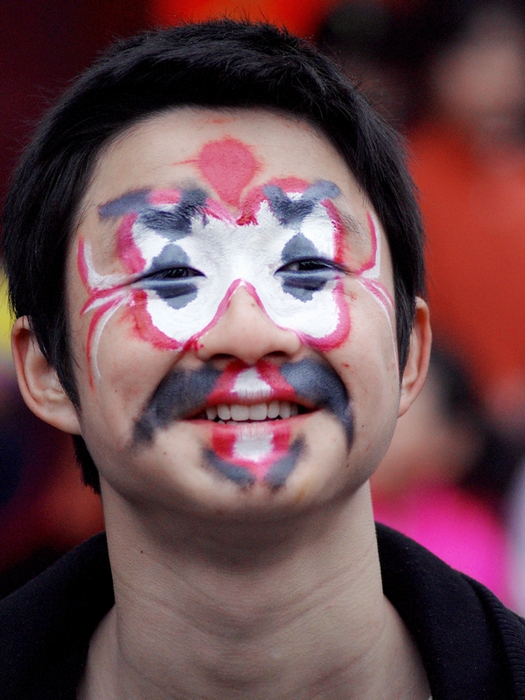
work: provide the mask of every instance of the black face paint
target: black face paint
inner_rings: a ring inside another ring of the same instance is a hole
[[[286,380],[294,389],[298,395],[316,407],[328,410],[338,419],[344,428],[348,444],[351,444],[353,437],[353,416],[346,387],[337,373],[332,368],[309,359],[305,359],[295,363],[286,363],[280,367],[280,372]]]
[[[275,489],[280,488],[285,485],[287,479],[295,467],[297,462],[303,451],[304,447],[304,440],[298,437],[292,444],[287,455],[286,455],[274,464],[264,478],[265,483]]]
[[[339,271],[333,267],[330,261],[325,262],[324,258],[311,241],[299,232],[286,243],[281,256],[283,267],[276,273],[282,282],[283,290],[302,301],[310,301],[316,291],[321,291],[329,280],[333,280],[339,276]]]
[[[174,240],[187,236],[191,231],[192,220],[201,212],[207,198],[206,193],[202,190],[197,188],[192,190],[182,190],[181,197],[178,203],[174,205],[170,210],[148,208],[141,212],[139,216],[139,222],[146,227],[165,235]]]
[[[263,483],[275,490],[284,486],[288,477],[296,466],[297,462],[303,451],[304,447],[304,442],[302,438],[298,438],[292,444],[287,454],[283,457],[275,462],[263,478]],[[211,450],[206,450],[205,453],[206,458],[210,465],[221,474],[241,487],[248,487],[253,485],[256,481],[255,476],[246,468],[235,464],[219,457]]]
[[[221,372],[209,366],[205,366],[197,371],[175,370],[166,377],[158,387],[135,425],[134,434],[134,443],[147,443],[152,441],[156,430],[166,428],[172,423],[183,418],[186,418],[196,413],[205,405],[207,397],[211,392]]]
[[[321,180],[307,188],[300,198],[296,199],[290,198],[278,185],[268,185],[264,187],[264,192],[269,201],[271,209],[282,225],[293,227],[298,227],[302,222],[312,211],[317,203],[324,199],[337,197],[340,193],[340,189],[334,183]]]
[[[215,452],[209,449],[205,451],[205,456],[209,464],[218,472],[241,487],[245,487],[252,486],[255,482],[255,476],[245,468],[234,464],[217,456]]]
[[[149,190],[144,189],[138,191],[129,193],[115,199],[99,207],[99,214],[101,218],[116,217],[122,216],[133,211],[138,211],[148,204]]]
[[[171,308],[178,309],[183,308],[197,297],[198,289],[193,279],[203,275],[191,267],[189,257],[183,249],[176,244],[172,243],[165,246],[159,255],[154,258],[151,265],[148,269],[148,274],[136,283],[138,287],[155,291],[157,295],[166,301]]]
[[[134,426],[134,441],[138,444],[151,443],[157,430],[166,428],[174,422],[197,414],[206,407],[208,399],[223,373],[206,365],[197,371],[175,370],[162,381]],[[347,392],[342,380],[332,368],[309,359],[305,359],[295,363],[288,363],[276,368],[296,394],[314,409],[327,409],[342,425],[349,446],[353,440],[353,419]],[[304,438],[298,437],[271,462],[263,476],[258,470],[239,464],[232,447],[218,451],[207,448],[204,453],[207,463],[220,474],[242,487],[248,487],[259,479],[273,490],[284,486],[304,451]],[[224,432],[227,427],[214,423],[214,430],[219,431],[219,441],[223,441]],[[271,421],[272,425],[269,435],[278,428],[280,421]],[[245,422],[236,425],[250,425]],[[234,432],[242,438],[242,433]],[[237,371],[244,371],[242,367]]]

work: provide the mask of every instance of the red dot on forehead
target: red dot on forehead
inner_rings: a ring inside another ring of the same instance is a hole
[[[241,193],[254,177],[260,166],[250,149],[239,140],[228,137],[221,140],[211,142],[204,145],[197,159],[197,165],[202,175],[211,185],[224,202],[234,206],[239,206]]]

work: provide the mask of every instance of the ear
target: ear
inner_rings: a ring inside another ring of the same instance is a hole
[[[48,362],[41,351],[32,331],[27,317],[22,317],[17,319],[13,327],[11,339],[11,346],[19,387],[24,400],[31,411],[44,421],[68,433],[80,434],[80,427],[76,409],[62,387],[55,370]]]
[[[416,309],[413,327],[411,334],[408,358],[401,381],[401,390],[398,417],[402,416],[408,409],[418,395],[426,379],[430,355],[432,335],[431,331],[428,306],[424,300],[416,297]]]

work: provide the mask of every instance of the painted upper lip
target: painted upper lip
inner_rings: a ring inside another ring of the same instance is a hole
[[[294,403],[312,411],[315,407],[312,403],[297,395],[293,389],[272,389],[267,392],[261,392],[245,393],[241,396],[237,391],[219,389],[212,392],[206,401],[203,407],[216,406],[221,404],[232,405],[248,405],[248,406],[275,401],[286,401]]]

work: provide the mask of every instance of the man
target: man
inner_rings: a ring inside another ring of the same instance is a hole
[[[394,532],[380,529],[381,570],[367,481],[387,448],[398,415],[406,411],[424,382],[430,345],[428,310],[419,295],[423,292],[422,239],[417,209],[395,138],[328,60],[299,40],[266,25],[239,24],[225,20],[148,34],[119,45],[82,77],[45,120],[18,170],[6,209],[4,250],[16,320],[12,345],[23,396],[37,416],[74,435],[86,482],[101,492],[108,536],[88,541],[2,605],[3,687],[7,698],[153,699],[181,698],[312,698],[407,699],[523,697],[523,624],[485,590]]]

